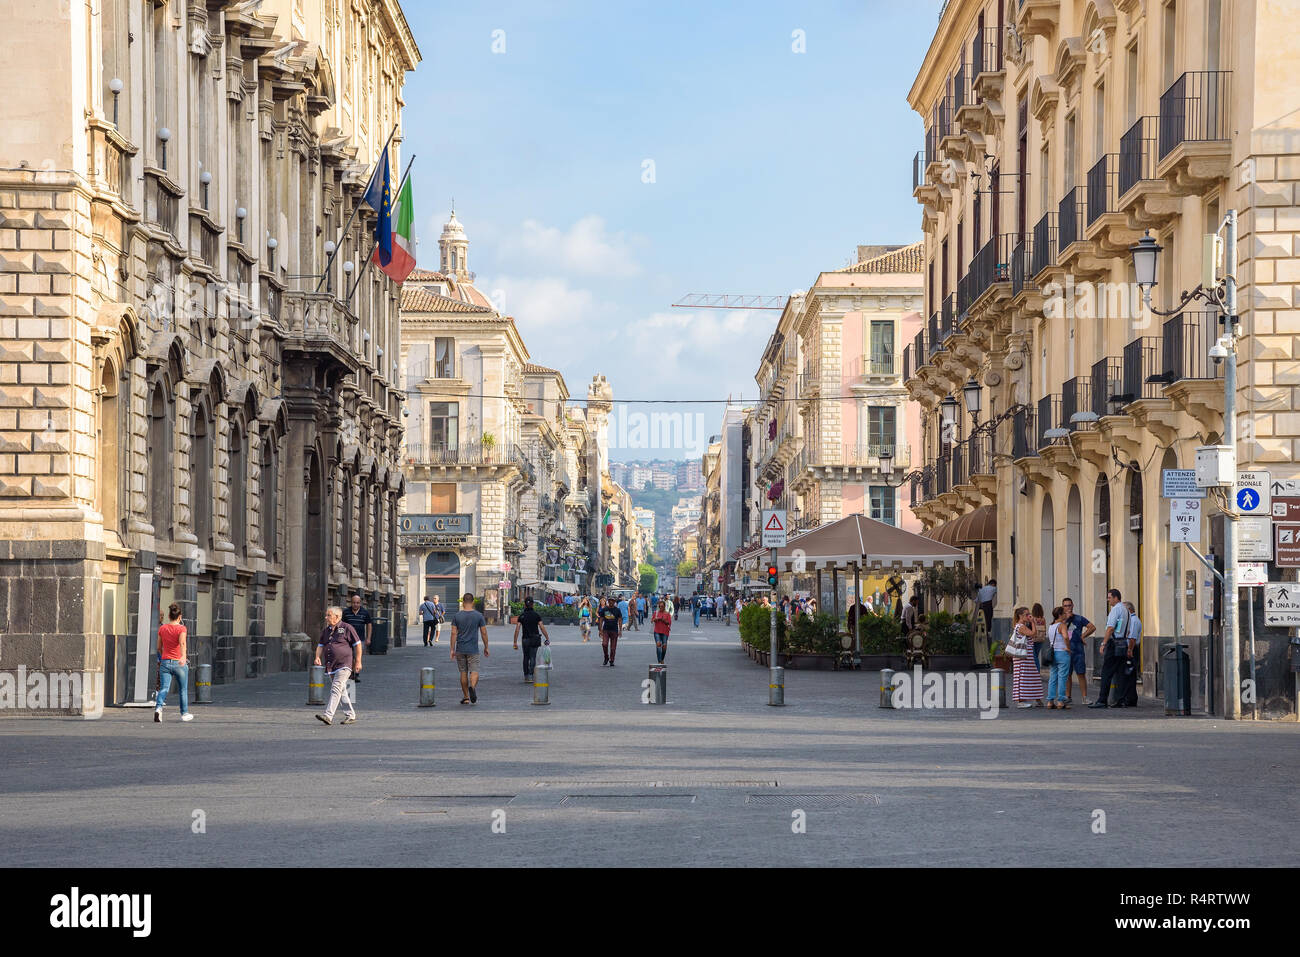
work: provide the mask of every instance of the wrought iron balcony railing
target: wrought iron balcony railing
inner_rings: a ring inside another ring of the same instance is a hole
[[[1219,379],[1223,377],[1222,363],[1211,360],[1207,352],[1222,333],[1221,314],[1216,310],[1186,312],[1168,319],[1163,325],[1163,348],[1167,378],[1170,383],[1186,380]]]
[[[1120,357],[1112,356],[1098,360],[1091,368],[1091,409],[1099,418],[1119,413],[1124,403],[1122,397],[1124,389],[1123,378],[1123,361]]]
[[[1159,156],[1162,160],[1176,147],[1185,142],[1200,142],[1226,140],[1231,132],[1228,124],[1230,71],[1190,71],[1181,75],[1160,98]]]
[[[1138,182],[1155,180],[1158,144],[1159,116],[1142,116],[1121,137],[1118,163],[1119,169],[1117,184],[1118,196],[1123,198]]]
[[[1104,154],[1087,173],[1087,225],[1091,226],[1104,214],[1118,212],[1118,180],[1119,154]]]

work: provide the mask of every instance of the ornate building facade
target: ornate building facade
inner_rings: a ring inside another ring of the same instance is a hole
[[[304,665],[326,605],[356,590],[380,619],[402,614],[393,533],[402,480],[397,458],[402,418],[395,364],[399,329],[395,287],[379,271],[358,269],[370,249],[368,210],[342,232],[391,133],[392,164],[399,170],[401,87],[421,56],[396,0],[268,0],[259,4],[105,0],[96,4],[3,3],[5,23],[17,38],[0,70],[7,79],[5,157],[0,174],[0,580],[6,623],[0,667],[103,673],[108,704],[142,699],[159,608],[178,601],[190,631],[190,660],[213,665],[214,684]],[[327,242],[339,252],[326,278]]]

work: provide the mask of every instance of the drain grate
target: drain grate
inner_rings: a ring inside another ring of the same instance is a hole
[[[611,787],[655,788],[778,788],[778,782],[774,780],[742,780],[720,781],[693,779],[681,779],[674,781],[619,781],[571,780],[534,781],[531,786],[537,788]]]
[[[571,794],[565,796],[560,803],[560,808],[575,808],[595,810],[631,812],[681,808],[687,807],[695,803],[697,796],[689,794]]]
[[[745,803],[750,806],[810,810],[830,810],[880,805],[880,800],[876,795],[867,793],[837,794],[748,794]]]
[[[497,808],[509,803],[516,795],[502,794],[504,795],[387,795],[382,799],[382,803],[416,807],[435,806],[440,809],[457,809],[486,807]]]

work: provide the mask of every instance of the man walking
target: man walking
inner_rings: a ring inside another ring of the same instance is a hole
[[[431,646],[436,631],[437,621],[437,612],[436,607],[429,596],[425,596],[424,600],[420,605],[418,610],[421,616],[423,628],[423,644],[426,648]]]
[[[360,593],[353,593],[348,607],[342,612],[342,621],[352,627],[355,633],[363,640],[366,649],[370,649],[373,626],[372,614],[362,605],[362,599]],[[353,680],[359,682],[359,675],[354,675]]]
[[[477,689],[479,662],[479,638],[482,637],[482,655],[490,656],[488,648],[488,635],[485,617],[474,608],[474,595],[467,592],[462,596],[461,607],[451,618],[452,629],[450,641],[451,658],[457,663],[463,697],[460,704],[475,704],[477,700]]]
[[[446,614],[446,610],[444,606],[441,602],[440,595],[434,593],[433,598],[433,603],[436,615],[436,621],[433,638],[433,643],[439,643],[440,639],[441,631],[445,622]]]
[[[1117,690],[1122,681],[1122,671],[1130,654],[1128,640],[1129,614],[1121,599],[1120,591],[1112,588],[1107,593],[1108,609],[1106,635],[1102,645],[1103,665],[1098,700],[1087,706],[1093,709],[1107,709],[1112,682],[1116,682]]]
[[[602,651],[604,655],[604,666],[614,666],[614,660],[618,640],[621,635],[623,621],[619,608],[611,599],[603,603],[599,613]]]
[[[523,634],[523,662],[524,680],[529,683],[534,680],[535,663],[538,650],[542,643],[542,636],[545,636],[546,644],[549,645],[549,634],[540,616],[534,609],[534,601],[531,596],[524,600],[524,610],[518,617],[514,635],[514,649],[519,650],[519,642],[521,629]]]
[[[693,622],[695,629],[699,628],[702,610],[703,600],[698,593],[692,597]]]
[[[1067,596],[1062,603],[1066,619],[1064,624],[1067,630],[1071,672],[1076,675],[1081,692],[1081,702],[1087,706],[1086,665],[1086,641],[1095,631],[1095,625],[1085,617],[1075,613],[1073,600]],[[1067,702],[1073,701],[1067,679]]]
[[[362,669],[362,643],[354,628],[342,620],[343,614],[341,607],[331,605],[326,612],[326,625],[321,634],[315,653],[314,665],[323,665],[331,679],[331,687],[326,712],[315,714],[317,719],[328,725],[333,724],[333,716],[341,701],[347,712],[342,724],[354,723],[357,719],[354,705],[347,691],[347,681]]]
[[[639,630],[639,615],[637,602],[639,595],[629,596],[626,622],[632,630]]]

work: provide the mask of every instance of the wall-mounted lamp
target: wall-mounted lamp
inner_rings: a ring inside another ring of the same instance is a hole
[[[124,85],[122,79],[115,77],[109,81],[109,88],[113,97],[113,121],[115,128],[118,124],[118,98],[123,89]]]
[[[202,203],[205,210],[209,208],[209,186],[213,178],[210,171],[204,170],[200,175],[199,179],[202,189]]]
[[[161,144],[160,153],[160,165],[163,170],[167,170],[167,159],[166,146],[172,135],[170,129],[166,127],[163,127],[158,130],[157,136]]]
[[[235,213],[237,221],[237,237],[238,241],[242,246],[243,240],[243,236],[244,222],[248,215],[247,209],[243,207],[238,207]]]
[[[269,254],[269,264],[272,269],[274,269],[275,261],[275,252],[278,247],[278,240],[274,237],[268,238],[266,243]]]

